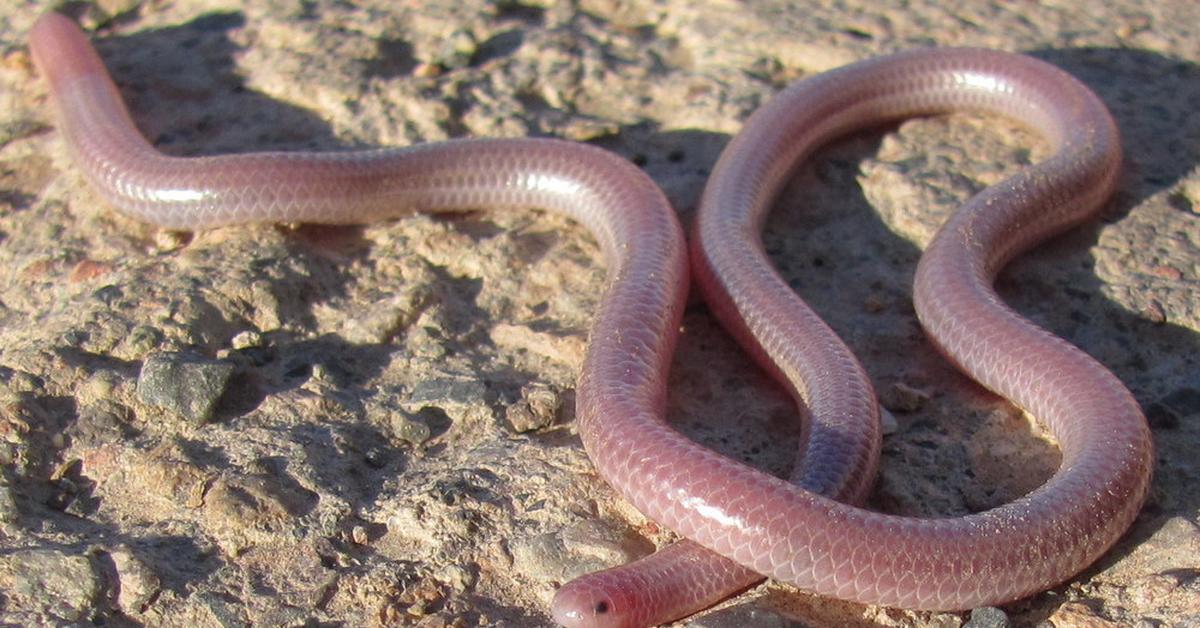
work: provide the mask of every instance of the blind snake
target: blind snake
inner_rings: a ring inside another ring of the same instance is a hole
[[[161,155],[139,134],[103,64],[74,21],[47,12],[29,33],[34,63],[48,79],[62,134],[78,166],[107,201],[133,216],[169,228],[196,229],[256,221],[364,223],[415,211],[541,207],[565,212],[595,234],[608,264],[608,286],[593,323],[577,391],[577,429],[600,475],[643,513],[690,539],[631,565],[584,577],[561,588],[551,609],[558,622],[581,626],[648,625],[692,613],[766,576],[840,599],[914,609],[958,610],[1012,601],[1065,581],[1101,556],[1132,523],[1148,491],[1153,461],[1152,438],[1137,402],[1116,377],[1082,351],[1027,321],[1000,301],[991,283],[1008,260],[1046,238],[1090,219],[1115,189],[1121,162],[1119,134],[1103,103],[1080,82],[1057,68],[1026,56],[975,49],[923,49],[864,61],[799,81],[756,112],[723,152],[705,189],[690,248],[690,270],[711,309],[742,345],[810,411],[806,445],[790,483],[715,454],[682,436],[664,422],[666,379],[688,286],[689,253],[674,213],[653,181],[624,159],[591,146],[549,139],[461,140],[403,148],[339,152],[255,153],[187,158]],[[851,352],[779,277],[765,254],[759,237],[766,214],[791,173],[814,149],[841,135],[879,122],[959,110],[990,111],[1027,124],[1055,146],[1052,156],[979,193],[953,214],[922,254],[913,295],[918,317],[937,349],[971,377],[1047,424],[1062,449],[1062,466],[1042,487],[1001,507],[956,518],[920,519],[871,512],[855,505],[869,490],[879,454],[878,409],[870,382]]]

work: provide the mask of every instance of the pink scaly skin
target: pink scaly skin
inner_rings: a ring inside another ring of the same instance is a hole
[[[584,577],[565,586],[554,603],[557,620],[572,626],[634,626],[665,622],[699,610],[755,582],[759,573],[813,592],[852,601],[913,609],[959,610],[1014,601],[1067,580],[1104,554],[1131,524],[1147,494],[1153,462],[1152,438],[1139,406],[1120,381],[1095,360],[1004,306],[991,287],[996,273],[1017,254],[1094,216],[1115,188],[1121,162],[1119,134],[1105,106],[1083,84],[1055,67],[1025,56],[975,49],[935,49],[907,52],[851,65],[798,82],[755,113],[723,152],[705,190],[692,241],[692,272],[710,308],[766,369],[784,380],[815,417],[850,417],[869,411],[870,385],[845,358],[825,327],[775,272],[759,239],[767,213],[796,166],[817,148],[848,132],[907,117],[965,110],[996,113],[1027,124],[1054,144],[1054,156],[976,195],[947,221],[924,253],[916,274],[914,305],[927,334],[946,357],[980,383],[1046,423],[1062,448],[1062,466],[1044,486],[1007,505],[961,518],[921,519],[874,513],[836,500],[840,494],[800,480],[800,488],[718,456],[644,417],[622,417],[614,421],[581,411],[580,433],[600,473],[643,513],[699,544],[670,549],[676,564],[696,560],[705,578],[677,566],[665,569],[656,555],[647,559],[648,580],[637,563]],[[818,440],[804,454],[810,457],[833,457]],[[699,545],[731,560],[704,558]],[[859,449],[838,454],[863,458],[870,454]]]
[[[1149,432],[1134,400],[1115,377],[1077,349],[1029,323],[1001,304],[990,287],[995,273],[1017,253],[1088,218],[1112,192],[1120,162],[1117,132],[1103,104],[1069,75],[1027,57],[975,50],[927,50],[860,63],[801,82],[755,115],[723,155],[706,191],[692,253],[700,285],[714,312],[770,372],[782,380],[814,416],[795,486],[721,457],[671,431],[662,420],[667,372],[686,292],[687,270],[680,229],[661,192],[636,167],[600,149],[551,140],[465,140],[400,149],[335,153],[267,153],[191,158],[166,157],[153,149],[137,131],[101,62],[78,27],[53,12],[41,18],[29,36],[35,62],[50,82],[62,133],[82,170],[109,201],[134,216],[176,229],[261,221],[363,223],[413,211],[538,207],[562,210],[593,231],[609,263],[609,286],[593,326],[577,393],[579,433],[602,475],[644,512],[695,541],[649,559],[651,571],[623,571],[656,582],[650,601],[566,586],[553,607],[557,620],[576,625],[643,625],[692,612],[767,575],[816,592],[856,601],[903,607],[952,610],[1010,601],[1064,581],[1100,556],[1132,522],[1148,489],[1152,452]],[[869,486],[878,454],[877,406],[862,369],[832,332],[780,281],[763,253],[758,235],[767,210],[791,171],[813,149],[840,134],[884,120],[959,109],[994,111],[1027,122],[1055,143],[1056,155],[979,195],[953,216],[930,246],[917,270],[917,312],[936,345],[974,378],[1047,422],[1063,449],[1063,466],[1046,485],[1013,503],[965,518],[922,520],[872,513],[835,500],[858,501]]]

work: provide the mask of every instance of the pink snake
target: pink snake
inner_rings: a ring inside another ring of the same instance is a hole
[[[1151,435],[1136,401],[1115,376],[1078,349],[1022,318],[999,300],[990,284],[1014,255],[1093,216],[1115,187],[1121,161],[1118,131],[1103,104],[1075,78],[1045,63],[1020,55],[972,49],[925,49],[862,62],[800,81],[754,114],[723,153],[705,191],[690,252],[693,272],[713,313],[812,416],[792,484],[700,448],[664,423],[665,386],[688,283],[687,251],[674,212],[653,182],[631,163],[598,148],[550,139],[462,140],[408,148],[329,153],[262,153],[183,158],[159,154],[138,132],[104,66],[77,25],[57,13],[46,13],[29,34],[33,58],[49,81],[62,135],[83,172],[106,199],[132,216],[167,227],[190,229],[257,221],[364,223],[414,211],[541,207],[566,212],[594,233],[607,259],[609,284],[595,320],[577,391],[577,425],[586,450],[602,476],[647,516],[690,538],[634,564],[583,577],[561,588],[551,609],[558,622],[574,626],[644,626],[690,614],[767,576],[814,592],[852,601],[916,609],[958,610],[1013,601],[1067,580],[1105,553],[1135,519],[1149,487],[1153,457]],[[906,518],[855,507],[871,486],[879,450],[878,410],[871,384],[848,348],[778,277],[759,238],[765,215],[790,174],[811,151],[845,133],[885,121],[954,110],[991,111],[1025,123],[1053,142],[1053,156],[976,195],[949,219],[926,250],[916,271],[915,306],[929,337],[950,360],[982,384],[1045,422],[1062,448],[1062,466],[1046,484],[1020,499],[985,512],[948,519]]]

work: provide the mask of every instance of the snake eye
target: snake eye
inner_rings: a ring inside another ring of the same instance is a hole
[[[606,600],[598,600],[594,606],[594,614],[599,615],[603,615],[607,613],[610,608],[610,603]]]

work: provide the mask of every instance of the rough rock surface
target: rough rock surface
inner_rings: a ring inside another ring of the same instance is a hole
[[[90,190],[67,158],[23,38],[46,0],[9,0],[0,14],[0,622],[31,625],[94,620],[109,625],[543,625],[555,586],[574,574],[642,554],[672,536],[622,503],[593,472],[574,432],[572,387],[604,276],[595,245],[579,227],[545,212],[417,216],[356,228],[263,225],[185,234],[165,232],[116,214]],[[1031,52],[1078,75],[1109,103],[1124,133],[1129,161],[1121,192],[1103,219],[1024,256],[1003,274],[999,289],[1018,310],[1076,343],[1112,368],[1147,408],[1158,442],[1157,476],[1150,502],[1128,536],[1095,566],[1056,589],[971,620],[970,613],[913,613],[820,599],[774,583],[752,589],[701,625],[803,625],[960,626],[966,624],[1171,626],[1200,621],[1200,218],[1200,5],[1191,0],[825,2],[645,0],[460,0],[450,3],[310,0],[107,0],[75,4],[149,139],[171,155],[398,145],[463,136],[556,136],[595,142],[638,162],[661,184],[687,221],[719,150],[750,112],[787,82],[854,60],[919,45],[976,45]],[[800,171],[767,228],[766,244],[782,271],[857,351],[896,418],[871,507],[911,515],[951,515],[989,508],[1031,489],[1052,474],[1058,455],[1036,424],[952,371],[923,339],[910,306],[910,281],[921,247],[959,201],[1046,153],[1039,140],[1004,120],[953,114],[865,132],[831,146]],[[672,385],[671,417],[694,438],[775,472],[787,471],[796,411],[696,304],[688,312]],[[181,414],[138,393],[146,362],[180,353],[217,369],[197,414]]]

